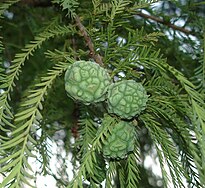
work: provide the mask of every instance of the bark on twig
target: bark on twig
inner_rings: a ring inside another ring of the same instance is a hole
[[[177,30],[184,33],[188,35],[193,34],[191,35],[196,35],[193,32],[182,27],[177,26],[166,21],[162,19],[152,15],[148,15],[141,12],[136,13],[136,15],[137,15],[144,18],[152,20],[167,26],[175,30]],[[26,4],[30,6],[39,7],[45,7],[50,6],[52,5],[51,1],[47,0],[23,0],[19,1],[23,4]],[[76,23],[78,23],[78,27],[81,27],[81,31],[85,31],[84,34],[87,33],[83,28],[79,18],[77,16],[76,18]],[[100,59],[97,61],[101,61],[100,58],[100,57],[95,57],[95,59]],[[85,35],[86,37],[84,38],[87,38],[88,34],[87,36]],[[91,52],[92,54],[92,51]]]
[[[186,29],[182,27],[180,27],[170,23],[171,22],[167,22],[160,18],[150,15],[145,14],[141,12],[138,12],[137,15],[142,17],[145,18],[150,19],[157,22],[167,26],[175,30],[177,30],[184,33],[188,35],[191,34],[193,34],[192,31]]]
[[[177,26],[173,24],[155,16],[145,14],[141,12],[138,12],[137,15],[147,19],[149,19],[162,24],[175,30],[179,31],[188,35],[192,34],[194,35],[192,31],[189,30],[182,27]],[[51,1],[47,0],[21,0],[21,3],[28,4],[26,5],[37,7],[47,7],[52,5]],[[81,31],[85,31],[84,34],[87,33],[83,28],[81,23],[79,17],[76,17],[76,24],[77,22],[79,29],[81,27]],[[101,61],[100,58],[100,57],[95,57],[95,59],[100,59],[97,61]],[[85,34],[85,38],[89,37],[88,35],[86,36]],[[94,53],[94,55],[100,56],[98,55]],[[90,49],[92,49],[91,47]],[[92,54],[92,51],[91,52]]]
[[[95,61],[97,63],[101,66],[103,66],[103,64],[102,57],[98,54],[95,52],[94,45],[87,31],[86,30],[86,29],[82,23],[81,22],[79,17],[77,15],[75,18],[76,24],[84,38],[88,47],[90,51],[90,55]]]

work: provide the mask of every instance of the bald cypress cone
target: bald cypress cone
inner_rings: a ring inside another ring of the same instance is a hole
[[[115,114],[125,119],[130,119],[136,115],[141,113],[141,111],[145,109],[147,100],[148,100],[148,97],[144,88],[141,83],[138,83],[133,80],[124,80],[116,83],[111,84],[108,89],[108,112],[111,113]]]
[[[125,121],[121,121],[115,125],[111,132],[111,134],[104,143],[103,148],[103,154],[105,157],[112,158],[121,159],[125,158],[128,153],[134,150],[135,136],[135,129],[133,125],[132,124]]]
[[[69,96],[75,100],[81,101],[82,102],[87,105],[91,103],[99,102],[105,100],[108,87],[110,85],[111,79],[108,73],[105,69],[101,67],[97,64],[93,62],[89,61],[77,61],[71,65],[67,70],[65,76],[65,89],[68,95]]]

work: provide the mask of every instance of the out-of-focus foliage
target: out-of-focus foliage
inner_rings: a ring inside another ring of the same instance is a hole
[[[205,103],[205,41],[205,1],[183,0],[177,1],[139,0],[52,0],[2,0],[0,4],[0,168],[0,187],[4,188],[10,187],[21,188],[25,185],[32,187],[39,187],[35,181],[37,173],[43,176],[50,175],[56,180],[56,187],[108,187],[158,188],[167,187],[171,184],[175,187],[205,187]],[[145,110],[130,120],[124,119],[134,127],[135,142],[131,152],[122,159],[113,159],[103,155],[103,147],[111,137],[116,136],[111,133],[117,124],[121,121],[120,117],[107,113],[107,101],[89,105],[85,105],[68,97],[65,90],[64,75],[69,65],[79,60],[102,62],[104,68],[108,70],[113,82],[117,82],[121,80],[134,80],[141,83],[149,95]],[[161,169],[161,177],[155,168],[147,168],[146,161],[151,156],[154,162],[159,162]],[[35,172],[30,162],[31,158],[40,164],[40,168]],[[56,156],[57,166],[55,170],[51,169],[52,156]],[[58,147],[57,152],[53,152],[52,148],[54,144]],[[74,175],[73,179],[69,177],[72,171]],[[67,165],[72,162],[72,169]],[[69,156],[73,158],[68,161]]]

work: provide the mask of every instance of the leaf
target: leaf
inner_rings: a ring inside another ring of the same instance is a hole
[[[16,158],[16,159],[11,162],[10,162],[4,166],[0,169],[0,172],[4,172],[8,170],[14,166],[17,166],[15,165],[19,162],[19,158]],[[14,157],[14,155],[11,156]]]
[[[29,151],[31,150],[26,147],[25,151],[28,156],[31,157],[36,158],[36,155],[31,152],[33,151]]]
[[[26,168],[24,169],[27,169],[34,173],[34,172],[31,166],[28,162],[28,158],[24,156],[21,158],[23,159],[23,163]]]
[[[37,36],[35,38],[32,42],[31,40],[30,43],[26,45],[24,49],[22,49],[22,52],[16,54],[14,59],[13,61],[13,65],[11,65],[7,76],[6,77],[3,87],[7,86],[7,88],[5,88],[5,91],[2,96],[3,100],[1,100],[1,105],[4,110],[0,111],[0,118],[5,114],[5,110],[11,117],[13,117],[10,109],[11,109],[6,99],[10,100],[10,92],[14,89],[12,88],[16,86],[14,82],[16,78],[17,80],[21,71],[21,68],[28,59],[32,56],[34,51],[35,51],[47,40],[54,37],[55,36],[64,35],[66,34],[75,32],[75,30],[71,27],[73,26],[62,26],[58,25],[54,27],[53,26],[53,20],[50,25],[51,26],[47,28],[41,33]],[[29,117],[32,113],[31,114],[27,114],[27,116],[17,118],[18,122]],[[11,2],[18,2],[16,1],[8,1]],[[10,127],[13,124],[9,124]]]
[[[14,135],[22,131],[28,127],[30,123],[30,121],[28,121],[26,122],[18,128],[13,131],[12,134],[13,135]]]
[[[54,4],[55,3],[61,4],[59,5],[62,6],[62,10],[67,10],[68,12],[67,16],[68,14],[71,18],[75,17],[75,10],[78,6],[79,4],[77,0],[53,0]]]
[[[153,139],[158,152],[158,156],[159,156],[162,169],[163,173],[164,176],[163,176],[165,183],[169,182],[168,176],[166,171],[164,168],[164,163],[168,165],[170,174],[171,176],[171,182],[182,187],[185,187],[182,181],[183,178],[188,178],[187,174],[179,160],[179,156],[177,152],[177,149],[169,135],[162,129],[160,128],[160,124],[155,118],[152,114],[145,114],[141,116],[141,118],[149,132],[152,138]]]
[[[34,176],[28,173],[25,169],[21,168],[21,174],[22,174],[26,177],[30,179],[34,179]]]
[[[2,159],[0,159],[0,164],[2,164],[7,161],[8,161],[13,158],[15,158],[22,152],[20,150],[16,152],[11,155],[9,155],[9,156]],[[1,172],[1,168],[0,170]],[[3,170],[2,171],[3,173]]]
[[[1,146],[3,149],[6,145],[8,148],[11,147],[15,146],[15,142],[17,146],[17,142],[19,144],[21,140],[22,142],[22,138],[23,140],[25,136],[25,132],[24,132],[19,135],[7,141],[3,144]]]
[[[119,14],[123,13],[124,10],[126,6],[130,4],[132,2],[128,0],[113,0],[112,3],[112,7],[110,19],[113,20],[116,15]]]
[[[101,129],[97,132],[96,137],[94,137],[91,143],[92,143],[91,149],[90,147],[89,150],[87,150],[83,156],[81,165],[76,175],[72,180],[70,184],[69,184],[67,188],[71,188],[71,185],[74,185],[78,183],[82,178],[82,175],[85,179],[86,177],[86,173],[84,172],[88,171],[90,174],[94,174],[94,164],[93,164],[96,160],[94,152],[98,150],[101,145],[101,142],[102,138],[107,136],[112,128],[115,124],[117,122],[115,118],[112,117],[107,114],[105,114],[104,117],[102,124],[103,125]]]
[[[2,180],[4,181],[0,184],[2,187],[2,188],[6,186],[17,174],[20,166],[20,164],[17,164],[12,170],[7,177]]]
[[[17,115],[15,119],[16,123],[17,122],[28,119],[29,117],[33,116],[35,109],[35,107],[32,107],[34,108],[30,108],[33,110],[28,109],[18,114]]]
[[[10,165],[4,167],[5,170],[11,167],[13,167],[11,170],[11,174],[15,169],[15,173],[17,173],[18,177],[20,177],[22,172],[24,172],[20,169],[28,169],[32,172],[32,168],[31,166],[28,162],[28,156],[33,157],[37,157],[29,150],[33,150],[34,146],[37,145],[37,141],[32,138],[31,133],[31,127],[33,126],[33,122],[34,122],[40,117],[39,104],[41,104],[42,98],[53,83],[57,76],[61,75],[61,73],[67,68],[67,64],[63,63],[59,62],[61,63],[56,63],[52,70],[49,71],[49,76],[42,77],[44,78],[48,78],[49,81],[45,83],[41,86],[35,86],[41,90],[36,91],[39,92],[41,97],[38,97],[38,102],[37,100],[35,101],[36,105],[31,108],[27,108],[31,105],[25,105],[23,109],[21,106],[21,112],[18,113],[15,117],[16,117],[15,121],[17,122],[18,120],[18,128],[12,132],[14,133],[11,135],[15,137],[10,140],[6,141],[1,145],[1,150],[4,150],[10,148],[14,148],[18,147],[18,152],[19,152],[24,155],[15,156],[14,154],[6,159],[8,160],[4,162],[9,162]],[[12,166],[16,165],[16,161],[20,161],[18,164],[19,168],[17,172],[16,172],[16,168]],[[15,179],[12,183],[12,185],[16,183],[16,181],[20,181],[17,183],[20,184],[21,179]],[[22,103],[22,104],[27,102],[27,96]],[[24,183],[29,184],[26,179],[23,179]],[[25,129],[26,127],[26,130],[20,134],[16,134],[18,133]],[[25,119],[27,120],[25,123]],[[27,93],[30,94],[30,92]]]
[[[34,186],[30,183],[29,182],[24,176],[25,175],[20,175],[20,177],[21,181],[30,187],[35,188],[37,187]]]

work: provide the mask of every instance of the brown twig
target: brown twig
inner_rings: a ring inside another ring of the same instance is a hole
[[[94,45],[87,31],[86,30],[86,29],[82,23],[81,22],[80,18],[77,15],[75,18],[76,24],[84,38],[88,47],[90,51],[90,55],[95,61],[97,63],[101,66],[103,66],[103,64],[102,57],[98,54],[95,52]]]
[[[182,27],[177,26],[173,24],[155,16],[145,14],[141,12],[138,12],[137,15],[142,17],[148,19],[152,20],[167,26],[175,30],[177,30],[184,33],[188,35],[190,34],[194,35],[193,32]],[[44,7],[50,6],[52,5],[51,1],[45,0],[21,0],[21,4],[22,3],[26,4],[30,6],[34,6],[39,7],[37,6]],[[76,22],[84,37],[85,38],[91,53],[94,52],[92,46],[94,45],[89,45],[92,43],[91,40],[87,40],[90,38],[80,20],[79,17],[76,17]],[[100,55],[98,55],[94,53],[93,56],[94,59],[100,59],[95,62],[102,62],[102,58],[98,57]],[[94,58],[95,55],[97,55],[97,57]]]
[[[160,18],[150,15],[145,14],[141,12],[138,12],[137,15],[142,17],[145,18],[150,19],[162,24],[167,26],[175,30],[177,30],[186,34],[189,35],[189,34],[193,34],[192,31],[186,29],[182,27],[177,26]]]

